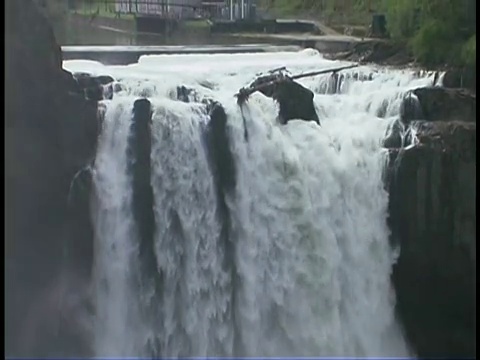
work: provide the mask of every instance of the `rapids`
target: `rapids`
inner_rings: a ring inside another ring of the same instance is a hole
[[[321,125],[296,119],[283,126],[276,123],[277,104],[257,92],[241,110],[233,95],[261,72],[284,66],[293,74],[341,66],[347,63],[327,60],[312,48],[303,51],[241,54],[142,56],[138,63],[126,66],[106,66],[92,61],[74,60],[64,61],[64,68],[70,71],[112,76],[120,85],[112,100],[102,100],[106,108],[93,173],[95,187],[92,202],[95,237],[94,301],[95,305],[94,352],[96,356],[174,357],[195,356],[312,356],[405,357],[412,356],[394,314],[395,296],[389,277],[398,251],[390,245],[387,221],[388,196],[382,179],[386,157],[382,142],[399,113],[400,104],[405,93],[412,88],[433,84],[433,76],[418,77],[413,71],[375,68],[365,66],[341,72],[340,82],[332,86],[330,74],[303,79],[299,82],[315,92],[315,104]],[[150,250],[155,266],[147,271],[139,251],[139,237],[132,211],[132,195],[127,150],[134,100],[147,97],[152,105],[151,185],[153,189],[155,233]],[[209,117],[203,104],[194,101],[187,103],[177,101],[176,88],[182,85],[195,90],[198,98],[215,99],[226,109],[229,149],[214,149],[232,152],[236,176],[234,188],[220,201],[207,150],[205,132]],[[248,142],[244,136],[244,125],[249,133]]]

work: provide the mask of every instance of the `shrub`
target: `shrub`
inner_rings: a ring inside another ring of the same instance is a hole
[[[461,52],[463,62],[468,66],[472,66],[476,65],[476,34],[475,34],[463,45],[462,50],[462,54]]]
[[[444,63],[453,61],[456,62],[455,57],[458,57],[458,51],[455,52],[456,43],[449,28],[444,22],[436,20],[427,20],[424,24],[413,38],[410,43],[414,55],[418,61],[427,65],[438,65]]]

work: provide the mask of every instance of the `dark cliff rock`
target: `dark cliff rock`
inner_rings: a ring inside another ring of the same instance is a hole
[[[397,120],[392,124],[390,125],[385,138],[384,137],[383,144],[382,142],[383,147],[390,149],[397,149],[402,147],[402,132],[404,127],[401,121]]]
[[[451,89],[440,87],[426,87],[413,90],[413,94],[417,96],[423,115],[423,120],[434,121],[455,121],[457,120],[471,122],[476,122],[476,95],[466,90],[460,89]]]
[[[425,121],[415,122],[418,144],[404,149],[390,150],[390,159],[387,182],[390,196],[389,219],[393,241],[401,246],[400,257],[392,273],[397,295],[397,311],[404,325],[407,337],[419,357],[474,357],[476,353],[475,342],[476,332],[475,328],[476,244],[476,124],[471,121],[469,110],[458,107],[458,113],[444,111],[445,119],[466,117],[466,121]],[[431,117],[436,120],[442,120],[439,114]],[[419,91],[421,102],[426,100],[422,97],[423,89]]]
[[[76,286],[63,287],[54,285],[64,268],[65,250],[71,238],[70,219],[72,212],[68,211],[68,195],[72,179],[79,170],[87,165],[94,156],[98,127],[96,102],[85,100],[75,87],[75,81],[70,73],[63,71],[61,65],[62,57],[51,28],[34,3],[29,0],[7,0],[5,4],[6,34],[5,42],[6,54],[5,134],[6,144],[5,168],[6,176],[6,238],[5,243],[6,259],[6,315],[5,336],[7,356],[59,356],[55,345],[67,340],[62,338],[65,329],[52,329],[51,325],[40,326],[44,336],[25,341],[26,331],[32,327],[30,310],[36,301],[42,298],[39,294],[51,287],[75,291]],[[44,313],[44,319],[53,325],[62,316],[60,309],[44,304],[37,304],[35,308]],[[91,235],[87,233],[80,239],[88,243]],[[85,356],[89,354],[78,352],[74,355]]]
[[[223,107],[219,103],[215,102],[208,105],[207,109],[209,112],[210,120],[207,127],[207,141],[209,148],[209,152],[212,162],[214,175],[222,197],[228,192],[234,189],[236,181],[236,174],[234,158],[232,152],[231,154],[229,136],[227,130],[227,116]]]
[[[422,87],[414,90],[406,94],[400,107],[400,119],[391,126],[384,142],[384,146],[388,148],[399,148],[402,146],[401,139],[401,132],[405,130],[405,144],[411,143],[411,128],[416,130],[419,125],[422,127],[421,134],[428,142],[428,137],[424,135],[431,135],[429,131],[435,128],[428,124],[434,122],[452,122],[454,125],[457,121],[466,122],[476,122],[476,95],[469,91],[464,89],[451,89],[440,87]],[[436,129],[447,129],[440,125]],[[436,134],[437,137],[441,135]]]
[[[422,107],[417,96],[415,96],[413,92],[408,92],[405,96],[401,104],[400,109],[400,122],[405,125],[408,125],[412,121],[416,120],[425,119],[425,116],[423,112]]]
[[[476,65],[473,66],[458,69],[451,69],[447,70],[443,79],[443,86],[450,88],[465,88],[476,92]]]
[[[194,102],[199,102],[199,97],[195,90],[191,88],[188,88],[183,85],[179,86],[177,86],[177,100],[187,103]]]
[[[222,105],[215,101],[204,99],[207,111],[209,115],[210,119],[206,128],[205,136],[210,167],[214,178],[217,195],[217,216],[221,225],[220,246],[224,246],[225,254],[223,266],[231,278],[232,285],[231,290],[231,301],[233,305],[237,297],[236,291],[239,280],[235,263],[235,245],[231,236],[232,228],[232,222],[230,209],[227,205],[228,199],[232,200],[236,183],[236,172],[234,156],[231,150],[230,141],[227,125],[227,115]],[[234,353],[239,353],[239,345],[241,342],[241,334],[238,330],[237,325],[234,319]],[[230,309],[232,318],[235,319],[234,305]]]
[[[140,245],[139,250],[143,265],[146,269],[145,274],[155,274],[157,271],[157,264],[154,252],[154,239],[155,223],[153,189],[151,183],[151,165],[150,158],[152,141],[151,136],[152,108],[149,100],[143,98],[135,101],[133,108],[133,113],[127,150],[128,158],[128,168],[131,175],[131,185],[133,192],[132,201],[133,215],[140,241]]]
[[[106,75],[94,76],[84,73],[74,73],[73,76],[77,85],[76,84],[75,89],[87,99],[94,101],[99,101],[105,99],[113,99],[114,87],[113,88],[114,79],[110,76]]]

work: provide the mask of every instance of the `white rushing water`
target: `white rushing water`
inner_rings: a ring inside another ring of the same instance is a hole
[[[294,73],[337,67],[344,64],[327,60],[314,50],[296,52],[220,55],[183,55],[145,56],[132,66],[107,66],[88,61],[64,61],[67,70],[111,75],[124,86],[124,90],[105,102],[107,108],[95,165],[95,273],[96,301],[95,352],[97,356],[351,356],[362,357],[411,356],[394,314],[395,296],[389,279],[396,252],[389,245],[389,231],[386,223],[388,198],[382,180],[386,152],[381,145],[389,126],[398,116],[402,96],[410,89],[432,83],[433,77],[416,78],[413,72],[374,69],[363,67],[342,72],[347,75],[336,94],[325,94],[330,74],[304,79],[300,82],[315,92],[315,103],[321,124],[295,120],[283,126],[276,122],[277,107],[273,101],[258,93],[253,95],[243,110],[250,139],[245,140],[242,115],[233,94],[254,79],[257,73],[284,66]],[[152,179],[156,232],[153,250],[158,267],[157,274],[142,274],[132,211],[132,196],[127,165],[127,141],[133,101],[141,96],[147,96],[153,104]],[[176,85],[194,88],[199,94],[220,101],[228,115],[227,127],[237,175],[235,190],[226,199],[231,218],[230,236],[235,248],[233,260],[223,246],[214,179],[209,167],[202,130],[208,119],[200,104],[176,101]],[[142,278],[161,278],[161,287],[137,281]]]

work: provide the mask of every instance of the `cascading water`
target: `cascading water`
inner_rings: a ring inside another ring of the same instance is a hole
[[[338,66],[338,62],[328,61],[313,49],[297,52],[222,55],[187,55],[143,56],[137,64],[126,66],[107,66],[87,61],[66,61],[63,66],[68,70],[112,75],[122,86],[112,100],[105,100],[106,111],[94,171],[95,267],[94,271],[96,318],[94,351],[96,356],[358,356],[409,356],[409,350],[394,316],[395,296],[390,283],[390,275],[396,252],[389,245],[389,231],[386,223],[388,197],[381,179],[386,155],[381,143],[389,127],[398,117],[402,98],[409,89],[432,84],[434,76],[419,78],[409,71],[377,70],[366,67],[349,70],[339,83],[332,86],[330,75],[302,79],[301,83],[315,92],[315,103],[321,124],[294,120],[283,126],[276,123],[277,104],[257,92],[241,110],[232,95],[254,79],[257,73],[285,65],[293,74]],[[138,234],[134,222],[127,148],[134,100],[146,96],[152,104],[151,184],[153,189],[155,232],[151,253],[155,266],[152,271],[143,266]],[[202,103],[177,101],[176,88],[182,85],[195,90],[198,98],[210,98],[222,104],[227,114],[228,149],[214,149],[232,152],[235,171],[235,185],[220,202],[205,135],[209,117]],[[248,141],[244,137],[245,125],[248,131]]]

